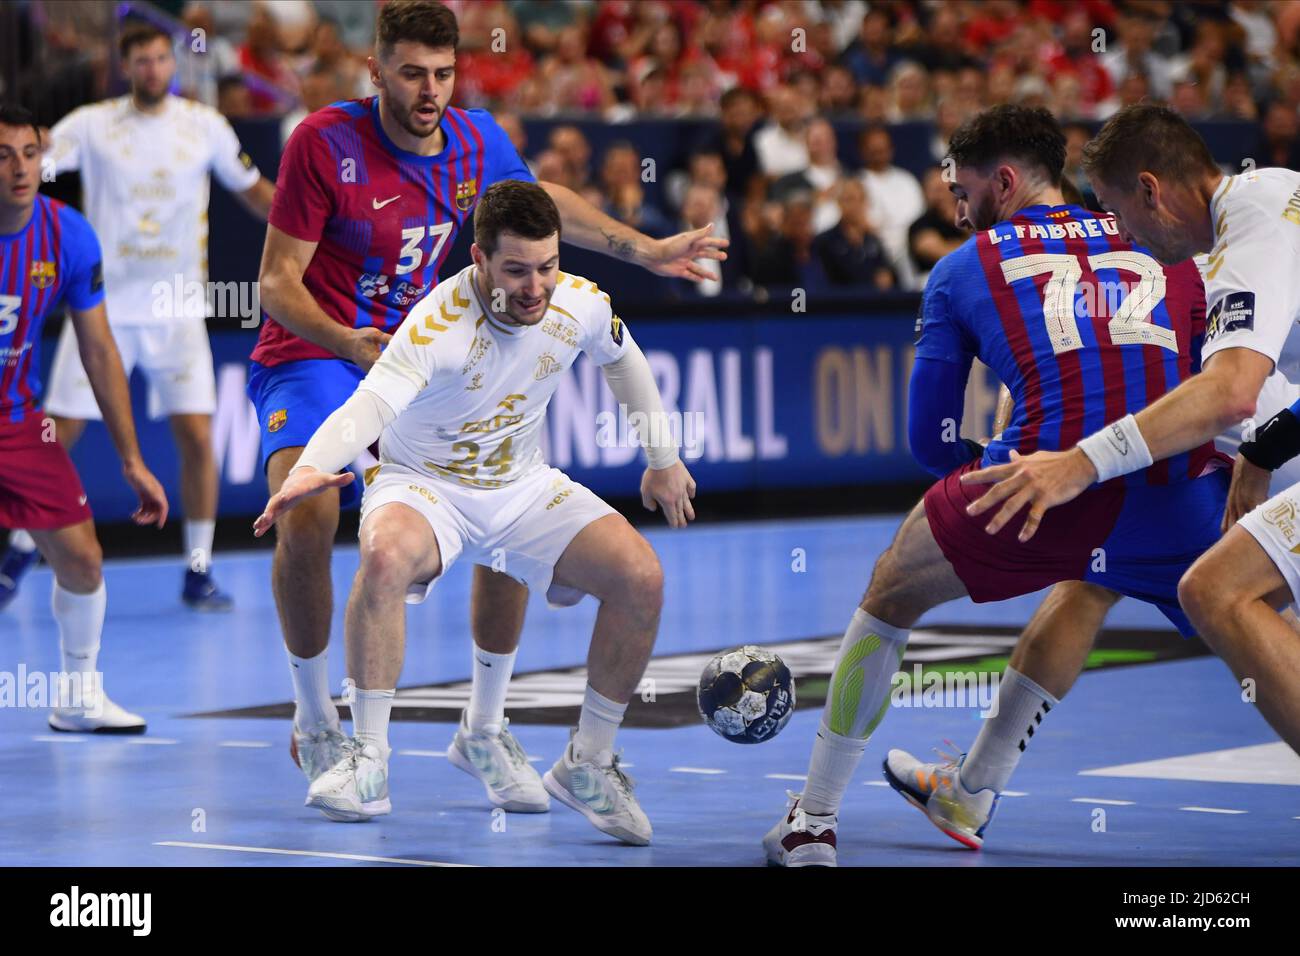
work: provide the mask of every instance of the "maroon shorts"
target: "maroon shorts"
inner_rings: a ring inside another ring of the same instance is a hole
[[[82,485],[66,450],[53,439],[53,425],[45,426],[45,417],[37,411],[18,422],[0,421],[0,527],[42,530],[57,529],[77,524],[92,517]]]
[[[1085,579],[1094,550],[1106,541],[1119,518],[1126,490],[1121,482],[1090,488],[1068,503],[1048,510],[1033,538],[1023,543],[1018,540],[1024,517],[1017,515],[997,535],[989,535],[983,528],[1000,511],[1001,504],[979,516],[969,516],[965,508],[993,486],[961,484],[960,475],[980,469],[978,458],[950,473],[930,487],[924,497],[925,512],[935,540],[976,603],[991,602],[1027,594],[1062,581]]]

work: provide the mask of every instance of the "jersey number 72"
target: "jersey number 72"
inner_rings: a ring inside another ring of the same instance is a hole
[[[1156,325],[1150,321],[1151,313],[1166,295],[1166,275],[1158,262],[1146,254],[1130,250],[1117,250],[1087,256],[1087,264],[1094,274],[1101,269],[1114,269],[1138,275],[1137,283],[1105,283],[1097,280],[1090,311],[1094,312],[1103,295],[1109,300],[1111,293],[1126,293],[1108,323],[1109,336],[1114,345],[1154,345],[1177,352],[1178,346],[1175,330]],[[1001,264],[1004,279],[1010,283],[1046,274],[1051,275],[1043,290],[1043,314],[1054,355],[1058,355],[1084,347],[1078,328],[1075,299],[1078,283],[1084,272],[1078,255],[1057,253],[1039,253],[1004,260]]]

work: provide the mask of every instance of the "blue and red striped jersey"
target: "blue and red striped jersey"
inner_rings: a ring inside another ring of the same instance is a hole
[[[978,234],[940,261],[926,282],[916,355],[968,365],[977,356],[1008,386],[1016,405],[1009,425],[985,450],[984,464],[1007,462],[1012,448],[1025,455],[1038,450],[1063,450],[1115,420],[1145,408],[1200,369],[1200,347],[1205,332],[1205,293],[1201,277],[1192,260],[1164,268],[1143,248],[1124,242],[1112,217],[1075,206],[1036,205]],[[1215,457],[1211,442],[1158,463],[1125,478],[1129,484],[1161,484],[1198,477]]]
[[[339,102],[309,115],[290,135],[280,164],[270,223],[288,235],[319,244],[302,281],[329,317],[351,328],[373,326],[391,334],[412,306],[438,283],[439,269],[482,192],[501,179],[535,180],[505,132],[485,110],[448,107],[440,123],[447,142],[442,152],[424,157],[398,148],[381,128],[377,96],[364,100]],[[308,358],[334,358],[334,354],[294,335],[263,312],[263,321],[252,359],[266,367]]]
[[[104,300],[102,257],[99,242],[88,221],[80,213],[65,204],[37,194],[29,222],[17,233],[0,236],[0,422],[18,422],[36,410],[41,389],[39,374],[41,337],[45,320],[63,301],[78,311],[92,308]]]

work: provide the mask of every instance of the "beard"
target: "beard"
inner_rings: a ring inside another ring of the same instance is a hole
[[[996,204],[992,194],[988,193],[983,198],[979,206],[975,209],[971,218],[975,231],[981,231],[992,228],[997,222]]]
[[[158,105],[167,95],[169,91],[170,81],[166,84],[164,84],[156,91],[152,90],[143,84],[133,90],[134,98],[142,105],[146,107],[152,107]]]

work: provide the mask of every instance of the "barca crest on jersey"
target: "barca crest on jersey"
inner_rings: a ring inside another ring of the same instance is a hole
[[[269,416],[267,424],[267,431],[273,433],[279,431],[285,424],[287,420],[287,409],[281,409],[275,411]]]
[[[458,209],[462,212],[467,212],[474,204],[477,194],[477,180],[474,179],[466,182],[462,182],[457,185],[456,198],[456,204]]]
[[[38,289],[46,289],[53,285],[57,276],[55,262],[37,260],[33,262],[30,274],[30,278],[34,286]]]

